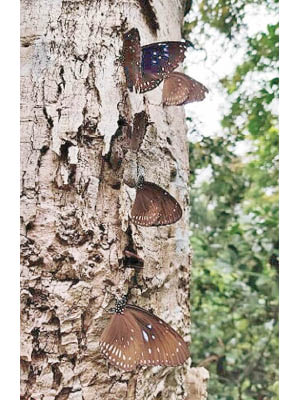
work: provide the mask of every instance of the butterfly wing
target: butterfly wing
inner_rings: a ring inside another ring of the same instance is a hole
[[[157,192],[159,193],[163,192],[163,195],[160,194],[161,205],[161,209],[160,216],[158,223],[160,225],[165,225],[172,224],[178,221],[182,216],[182,211],[181,207],[174,197],[172,196],[167,192],[161,188],[157,186]]]
[[[161,226],[175,223],[182,217],[182,210],[179,204],[174,197],[173,197],[166,191],[154,183],[149,182],[145,182],[137,189],[135,201],[132,209],[131,216],[132,219],[135,224],[143,226]]]
[[[188,99],[187,99],[182,103],[185,104],[193,102],[200,101],[204,100],[205,97],[208,92],[208,89],[201,83],[193,79],[186,75],[182,74],[187,81],[189,82],[190,88]]]
[[[170,74],[173,70],[177,68],[180,63],[183,62],[185,56],[185,52],[188,46],[187,42],[163,42],[153,43],[146,46],[142,46],[142,58],[141,62],[142,76],[142,80],[140,88],[141,93],[151,90],[158,86],[163,79]]]
[[[116,367],[125,371],[130,371],[135,369],[138,364],[143,345],[140,336],[140,329],[135,320],[128,310],[125,308],[122,314],[115,313],[111,318],[107,326],[102,333],[100,339],[100,351],[109,362]]]
[[[189,356],[189,352],[188,347],[181,336],[168,324],[153,314],[137,306],[127,304],[126,308],[131,314],[133,316],[139,327],[140,335],[139,341],[142,341],[142,349],[139,362],[142,365],[150,365],[175,366],[182,365]]]
[[[163,78],[158,78],[157,75],[149,72],[147,72],[142,75],[141,85],[140,83],[139,91],[140,93],[144,93],[152,90],[159,86],[160,83],[162,82]]]
[[[160,201],[156,194],[155,190],[151,190],[151,186],[144,182],[142,186],[137,188],[135,201],[133,205],[131,213],[131,217],[134,223],[138,225],[145,226],[155,226],[158,224],[160,216]]]
[[[138,151],[143,141],[146,131],[148,120],[148,119],[147,115],[145,111],[141,111],[140,113],[136,113],[134,117],[132,134],[131,139],[130,146],[131,150],[136,151]]]
[[[163,94],[163,105],[181,105],[197,101],[202,101],[205,97],[206,93],[208,93],[208,89],[204,85],[197,81],[182,73],[176,72],[171,73],[164,81]]]
[[[126,77],[127,86],[132,92],[133,86],[138,91],[142,80],[141,71],[141,54],[140,38],[138,30],[134,28],[124,34],[123,43],[122,59],[123,63],[124,70]]]
[[[181,105],[184,101],[188,99],[190,88],[186,81],[182,78],[181,73],[177,75],[174,71],[165,79],[164,83],[162,96],[163,98],[163,105],[169,105],[167,106],[176,105]]]

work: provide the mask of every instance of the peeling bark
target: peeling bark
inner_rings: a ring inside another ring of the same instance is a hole
[[[159,40],[179,40],[185,1],[151,1],[160,29],[156,38],[145,22],[138,1],[86,0],[79,1],[47,0],[22,0],[21,23],[21,256],[21,398],[38,400],[155,399],[185,399],[185,368],[142,368],[135,373],[123,373],[107,365],[98,352],[99,337],[107,321],[105,309],[113,305],[114,296],[130,291],[130,301],[155,312],[189,340],[189,301],[188,296],[190,259],[188,236],[188,153],[183,109],[171,107],[164,109],[160,106],[162,87],[145,95],[131,94],[126,90],[125,77],[119,59],[124,31],[133,27],[139,28],[143,44]],[[143,228],[132,225],[128,218],[135,191],[124,184],[124,178],[135,174],[137,166],[145,171],[145,178],[162,186],[178,199],[184,211],[183,217],[176,225],[158,228]],[[134,115],[143,110],[147,113],[149,124],[138,157],[125,149],[126,125],[132,125]],[[144,269],[140,271],[122,267],[125,250],[128,246],[144,259]]]

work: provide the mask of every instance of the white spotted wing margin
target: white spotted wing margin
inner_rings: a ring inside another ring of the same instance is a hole
[[[115,313],[111,318],[108,324],[102,333],[100,339],[100,351],[109,362],[116,367],[124,371],[131,371],[135,369],[139,363],[139,356],[143,345],[138,326],[134,318],[129,311],[125,308],[122,313]]]
[[[146,365],[177,366],[182,365],[190,355],[188,347],[181,336],[168,324],[153,314],[135,305],[128,305],[125,307],[129,308],[140,328],[143,339],[143,353],[140,361],[141,365]]]
[[[177,366],[182,365],[189,356],[189,351],[187,345],[178,333],[162,320],[151,313],[137,306],[127,304],[122,313],[114,314],[109,323],[102,333],[100,340],[100,351],[111,364],[124,371],[130,371],[135,370],[138,365],[153,366]]]
[[[182,216],[182,210],[177,200],[166,191],[159,186],[151,182],[144,181],[141,185],[137,187],[136,196],[131,213],[131,218],[134,224],[142,226],[160,226],[172,224],[178,221]]]

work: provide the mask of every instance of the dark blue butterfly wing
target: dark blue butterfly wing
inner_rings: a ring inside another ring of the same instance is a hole
[[[185,42],[160,42],[151,44],[146,46],[142,46],[142,58],[141,62],[142,80],[140,87],[140,92],[142,93],[153,89],[159,85],[163,79],[171,73],[185,59],[185,52],[189,44]]]
[[[163,78],[174,70],[184,60],[185,54],[188,44],[184,42],[158,42],[146,46],[142,46],[142,60],[141,65],[142,69],[142,73],[149,73],[157,75],[161,78]]]

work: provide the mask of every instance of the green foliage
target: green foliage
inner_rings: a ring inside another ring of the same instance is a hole
[[[220,400],[231,400],[278,399],[278,174],[278,120],[274,105],[278,95],[278,24],[267,26],[267,30],[247,39],[247,49],[243,63],[237,67],[232,76],[226,76],[221,81],[231,100],[230,111],[223,117],[221,134],[213,137],[202,137],[198,143],[190,143],[191,220],[193,259],[191,296],[192,310],[192,357],[194,365],[205,365],[211,373],[208,390],[209,398]],[[266,4],[269,8],[276,7],[277,0],[246,1],[234,0],[203,0],[199,6],[202,20],[209,26],[215,28],[231,40],[235,39],[234,33],[241,29],[247,4]],[[199,182],[198,177],[205,170],[210,178]],[[249,91],[249,82],[255,82],[256,91]],[[239,155],[241,146],[246,149],[243,155]]]
[[[199,1],[199,9],[202,21],[207,24],[216,29],[230,39],[234,38],[234,35],[243,28],[245,15],[247,14],[247,6],[250,4],[258,5],[263,4],[270,8],[274,8],[278,0],[222,0],[218,1],[210,0]]]

